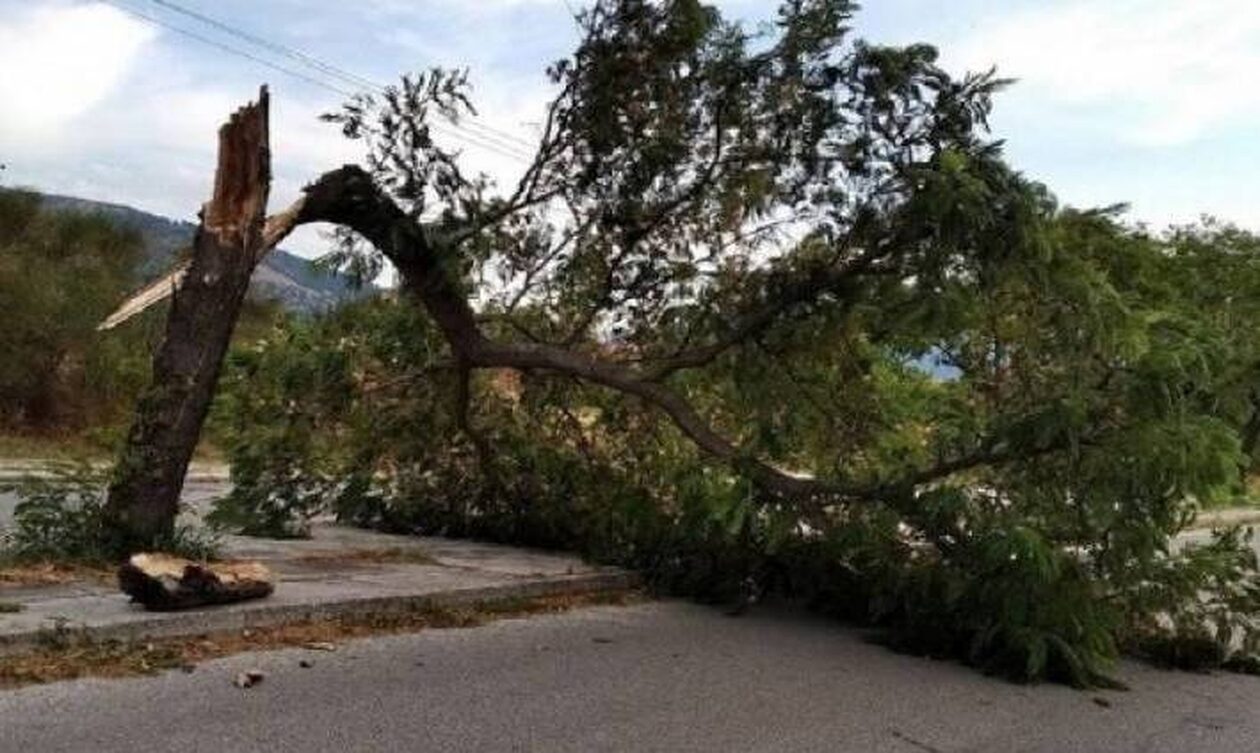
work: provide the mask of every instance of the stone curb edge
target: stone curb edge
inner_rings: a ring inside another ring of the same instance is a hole
[[[399,615],[430,609],[501,603],[522,599],[590,593],[616,593],[638,588],[643,582],[637,573],[617,571],[541,578],[497,585],[410,594],[345,599],[309,604],[268,605],[264,600],[238,609],[221,608],[198,611],[155,613],[132,622],[103,626],[82,625],[40,629],[0,636],[0,657],[16,655],[56,642],[79,643],[112,641],[133,642],[161,638],[192,637],[207,634],[286,625],[349,615]]]

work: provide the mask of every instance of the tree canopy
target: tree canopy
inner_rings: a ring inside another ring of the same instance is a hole
[[[367,160],[319,176],[294,206],[266,222],[271,239],[309,221],[343,227],[337,261],[370,272],[387,259],[400,272],[401,295],[416,311],[376,301],[237,353],[226,401],[237,430],[238,488],[224,515],[282,527],[290,513],[333,500],[345,515],[370,523],[583,547],[709,594],[779,587],[879,623],[904,647],[959,656],[1018,677],[1098,682],[1120,647],[1182,660],[1191,648],[1231,662],[1258,649],[1256,558],[1237,531],[1196,549],[1173,543],[1199,507],[1236,491],[1257,431],[1251,318],[1254,238],[1213,223],[1163,236],[1124,224],[1117,208],[1071,209],[1009,165],[985,124],[1001,80],[992,71],[951,77],[930,46],[881,47],[851,37],[852,2],[788,0],[768,26],[753,32],[695,1],[604,0],[581,14],[582,44],[548,71],[556,90],[532,161],[516,185],[498,188],[432,139],[432,117],[460,117],[472,108],[466,75],[438,69],[407,78],[381,96],[360,96],[328,118],[365,146]]]

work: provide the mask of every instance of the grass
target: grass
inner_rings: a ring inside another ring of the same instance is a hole
[[[75,460],[80,457],[103,458],[108,457],[108,450],[103,444],[83,434],[61,433],[36,434],[14,433],[0,434],[0,457],[18,458],[18,460]]]
[[[92,462],[112,462],[116,454],[115,441],[104,437],[101,432],[89,430],[84,432],[24,433],[0,433],[0,459],[29,460],[60,460],[64,461],[86,459]],[[224,462],[223,451],[203,440],[195,449],[193,461],[198,462]]]
[[[0,434],[0,458],[8,458],[26,460],[72,460],[85,457],[94,460],[106,460],[110,455],[105,447],[82,435],[40,434]]]
[[[327,620],[314,620],[279,626],[205,635],[192,638],[168,638],[139,643],[117,642],[74,642],[63,631],[50,631],[43,647],[29,653],[6,657],[0,664],[0,689],[89,677],[112,678],[151,675],[174,669],[193,671],[199,662],[244,652],[310,647],[372,636],[418,632],[423,630],[477,627],[497,620],[563,612],[577,608],[600,605],[624,605],[641,602],[645,597],[640,592],[595,592],[483,603],[459,608],[433,606],[398,614],[355,614]]]
[[[1260,509],[1260,474],[1250,474],[1236,494],[1211,498],[1200,501],[1204,512],[1211,513],[1234,509]]]

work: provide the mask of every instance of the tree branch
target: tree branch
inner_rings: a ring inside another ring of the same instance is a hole
[[[295,219],[296,224],[325,221],[348,226],[373,243],[400,270],[406,291],[415,296],[431,315],[458,358],[470,368],[494,368],[539,369],[563,373],[637,397],[665,412],[678,428],[712,458],[740,467],[769,491],[787,497],[807,497],[822,491],[817,481],[788,474],[746,454],[714,430],[680,395],[621,365],[603,362],[565,349],[540,343],[501,343],[486,339],[454,273],[455,261],[429,239],[424,228],[402,210],[373,183],[370,175],[357,166],[349,165],[324,175],[306,189],[306,198]]]
[[[812,302],[824,295],[841,289],[863,273],[871,272],[879,257],[874,254],[864,254],[851,264],[820,266],[812,269],[800,279],[787,283],[769,300],[749,310],[734,322],[726,332],[707,345],[679,351],[654,363],[646,378],[659,382],[677,371],[704,366],[730,349],[766,331],[795,307]]]
[[[747,316],[726,336],[711,345],[678,355],[650,373],[545,343],[509,343],[490,340],[483,333],[457,277],[453,252],[432,242],[421,224],[401,210],[360,167],[349,165],[324,175],[306,189],[306,196],[293,220],[295,224],[323,221],[346,225],[373,243],[401,272],[405,290],[416,298],[432,316],[463,368],[509,368],[560,373],[640,398],[665,413],[676,427],[710,457],[728,464],[752,478],[763,489],[775,495],[809,503],[820,509],[831,503],[877,500],[978,466],[994,465],[1029,457],[1029,451],[995,450],[989,444],[975,452],[888,482],[852,485],[790,473],[752,456],[717,432],[683,397],[660,382],[663,374],[707,362],[725,349],[765,329],[789,307],[836,289],[860,271],[869,271],[879,255],[869,253],[848,265],[823,264],[790,285],[771,303]],[[1056,445],[1032,451],[1034,456],[1064,449]]]

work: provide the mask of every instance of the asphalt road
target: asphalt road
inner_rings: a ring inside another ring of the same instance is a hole
[[[961,751],[1252,753],[1260,748],[1260,679],[1233,675],[1193,676],[1126,664],[1121,674],[1135,688],[1128,692],[1081,692],[1058,686],[1016,686],[982,676],[961,666],[893,654],[834,622],[766,608],[737,619],[695,604],[661,603],[587,609],[556,616],[504,621],[471,630],[444,630],[356,641],[333,653],[293,650],[237,656],[152,678],[63,683],[0,693],[0,751],[178,752],[509,751],[823,751],[834,753]],[[242,691],[230,683],[236,673],[253,667],[267,675],[261,685]]]
[[[230,485],[224,481],[191,481],[186,483],[181,498],[181,502],[187,510],[197,513],[202,513],[209,510],[211,502],[216,498],[225,494],[230,489]],[[16,494],[0,492],[0,530],[12,524],[14,508],[18,502]],[[5,753],[1,748],[0,753]]]

